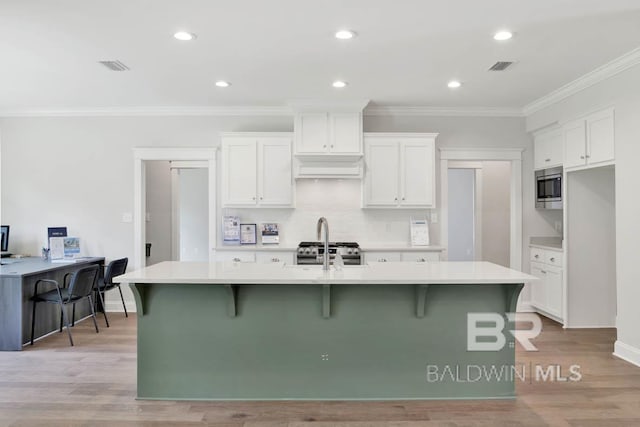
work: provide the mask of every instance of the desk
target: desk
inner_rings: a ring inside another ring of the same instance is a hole
[[[15,350],[21,350],[23,344],[29,342],[30,336],[32,305],[30,299],[33,295],[36,281],[40,279],[53,279],[62,285],[65,274],[72,272],[82,267],[92,264],[104,265],[104,258],[87,258],[71,263],[53,263],[36,257],[17,259],[2,259],[10,264],[0,265],[0,351]],[[35,337],[40,337],[58,329],[60,318],[59,306],[52,304],[39,304],[37,308],[35,331]],[[87,316],[91,313],[88,301],[81,301],[76,304],[76,318],[80,319]],[[43,292],[53,285],[39,285],[39,291]]]

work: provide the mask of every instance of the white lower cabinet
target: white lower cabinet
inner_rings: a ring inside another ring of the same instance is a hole
[[[539,281],[531,283],[531,305],[537,310],[546,315],[550,315],[557,320],[561,321],[564,319],[563,312],[563,270],[562,266],[563,254],[561,251],[556,251],[547,249],[531,248],[531,257],[530,270],[531,274],[539,279]]]
[[[410,251],[389,251],[387,252],[372,251],[368,252],[364,252],[364,263],[366,264],[372,262],[435,262],[440,261],[440,252],[436,251],[426,251],[422,252]]]
[[[217,251],[215,256],[216,260],[222,262],[226,261],[243,262],[250,262],[248,263],[256,262],[256,256],[255,252],[245,251]]]
[[[282,262],[287,265],[291,265],[295,264],[294,256],[293,252],[277,251],[257,251],[256,254],[256,262],[263,264],[274,263],[278,263]]]
[[[440,252],[401,252],[401,260],[405,262],[433,262],[440,261]]]
[[[401,252],[364,252],[364,258],[365,264],[372,262],[397,262],[401,261]]]

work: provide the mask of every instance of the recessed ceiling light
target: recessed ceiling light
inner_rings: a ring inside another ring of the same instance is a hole
[[[230,86],[231,84],[229,82],[220,80],[221,81],[216,81],[215,84],[218,87],[225,88]]]
[[[343,88],[347,86],[347,83],[343,81],[334,81],[332,85],[335,88]]]
[[[174,34],[174,38],[181,41],[188,41],[192,40],[196,38],[195,34],[183,31],[179,31]]]
[[[456,80],[451,80],[453,81],[448,82],[447,86],[453,89],[461,87],[462,83]]]
[[[513,37],[513,33],[509,31],[505,30],[501,30],[503,31],[498,31],[494,36],[494,40],[499,41],[505,41],[510,39]]]
[[[335,37],[342,40],[346,40],[351,39],[355,37],[356,33],[350,30],[340,30],[335,33]]]

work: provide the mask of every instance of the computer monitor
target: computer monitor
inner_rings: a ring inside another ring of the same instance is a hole
[[[0,228],[0,252],[7,252],[8,250],[9,236],[9,231],[10,229],[8,225],[1,225]]]

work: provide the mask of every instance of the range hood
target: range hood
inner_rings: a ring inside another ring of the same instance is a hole
[[[295,116],[294,121],[294,174],[296,178],[361,178],[363,168],[362,164],[363,152],[363,129],[362,122],[363,110],[370,101],[366,100],[336,102],[332,101],[303,100],[289,102]]]

